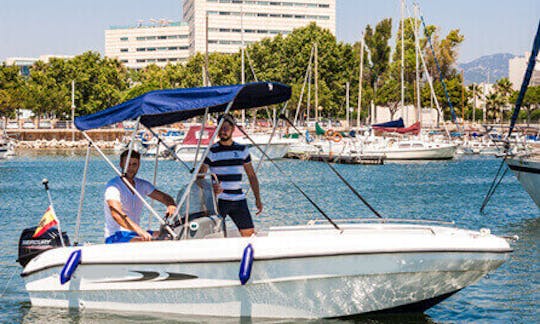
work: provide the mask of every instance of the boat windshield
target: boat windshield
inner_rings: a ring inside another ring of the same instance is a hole
[[[186,219],[185,218],[188,214],[188,220],[190,221],[197,218],[208,216],[217,215],[216,199],[210,179],[200,178],[199,177],[189,189],[187,184],[183,189],[180,190],[177,196],[177,203],[178,203],[186,190],[190,190],[185,203],[181,207],[179,214],[180,218]]]

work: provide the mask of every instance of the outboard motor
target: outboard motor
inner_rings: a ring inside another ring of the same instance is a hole
[[[36,238],[32,237],[37,227],[25,228],[20,236],[19,243],[18,257],[17,261],[24,267],[36,256],[48,250],[63,246],[62,245],[59,233],[57,228],[52,228],[48,230],[43,234]],[[63,239],[66,246],[70,246],[68,235],[63,231]]]

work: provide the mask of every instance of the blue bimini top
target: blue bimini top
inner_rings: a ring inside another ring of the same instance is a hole
[[[255,82],[241,85],[237,85],[160,90],[152,91],[120,104],[92,114],[75,118],[75,126],[81,131],[98,128],[128,120],[135,120],[140,117],[140,122],[147,127],[163,126],[204,114],[205,108],[209,108],[209,113],[223,112],[229,103],[233,102],[231,110],[239,110],[260,107],[280,103],[288,100],[291,95],[291,88],[284,84],[273,82]]]

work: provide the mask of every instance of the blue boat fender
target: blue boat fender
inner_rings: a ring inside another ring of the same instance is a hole
[[[65,264],[60,273],[60,281],[62,285],[69,281],[80,263],[81,263],[81,257],[82,253],[81,250],[77,250],[73,252],[72,252]]]
[[[249,281],[251,274],[252,266],[254,258],[253,256],[254,254],[254,250],[251,244],[248,244],[245,248],[243,254],[240,266],[239,277],[241,284],[244,285]]]

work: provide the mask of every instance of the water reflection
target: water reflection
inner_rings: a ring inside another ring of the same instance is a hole
[[[47,308],[35,307],[30,307],[29,303],[25,302],[21,304],[21,311],[24,315],[20,322],[25,323],[31,323],[42,322],[46,317],[49,322],[61,324],[118,323],[193,323],[224,324],[234,324],[269,323],[267,324],[282,323],[328,324],[352,323],[381,324],[401,323],[430,324],[435,323],[428,315],[420,313],[360,315],[337,319],[305,320],[291,319],[287,320],[265,319],[233,318],[173,315],[161,314],[141,315],[130,313],[121,313],[117,312],[113,313],[89,311],[83,311]]]

